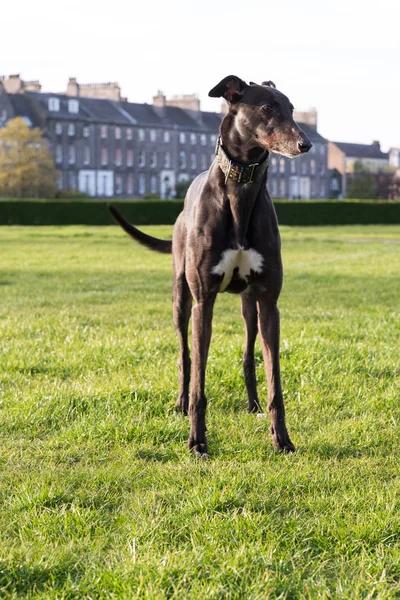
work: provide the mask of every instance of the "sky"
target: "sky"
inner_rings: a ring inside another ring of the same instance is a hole
[[[0,28],[0,74],[20,73],[24,80],[40,79],[43,91],[65,92],[68,78],[74,76],[82,83],[118,81],[124,94],[130,101],[151,103],[153,95],[160,89],[168,96],[185,93],[198,93],[204,110],[220,111],[220,100],[208,98],[208,91],[227,75],[237,75],[246,81],[272,80],[290,99],[297,109],[316,108],[318,112],[318,131],[330,140],[366,143],[379,139],[383,150],[400,145],[400,0],[367,1],[363,0],[264,0],[219,2],[215,0],[182,1],[71,0],[61,3],[48,0],[15,0],[2,6]]]

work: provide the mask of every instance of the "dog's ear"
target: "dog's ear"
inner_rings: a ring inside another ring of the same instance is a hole
[[[274,82],[270,81],[266,81],[262,82],[262,85],[268,87],[276,88],[276,86]]]
[[[214,88],[209,91],[209,97],[223,97],[226,101],[230,103],[234,103],[239,102],[242,95],[244,91],[248,86],[243,80],[236,76],[231,75],[226,77],[217,84]]]

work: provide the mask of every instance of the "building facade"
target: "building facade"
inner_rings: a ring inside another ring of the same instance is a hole
[[[381,171],[387,171],[389,167],[389,154],[382,152],[379,141],[375,141],[371,144],[363,144],[336,142],[329,142],[328,147],[328,165],[329,169],[336,169],[342,176],[342,191],[345,197],[347,191],[349,178],[354,172],[354,167],[356,163],[361,164],[368,171],[375,174]]]
[[[39,82],[25,82],[16,76],[0,78],[0,127],[16,116],[23,117],[29,126],[40,127],[50,146],[58,173],[58,186],[60,190],[78,190],[94,197],[113,197],[130,198],[151,195],[167,198],[174,197],[176,183],[191,180],[209,167],[214,158],[215,146],[223,114],[201,111],[199,99],[194,95],[177,96],[168,100],[160,91],[153,99],[153,104],[141,104],[129,102],[121,96],[121,91],[117,83],[94,84],[79,84],[75,78],[70,78],[65,94],[43,93]],[[300,125],[313,143],[311,151],[295,160],[272,154],[270,160],[268,187],[272,197],[291,198],[323,198],[329,196],[329,185],[327,140],[317,133],[316,117],[308,115]]]

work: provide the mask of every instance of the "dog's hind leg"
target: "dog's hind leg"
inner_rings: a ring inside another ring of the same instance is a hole
[[[189,399],[189,390],[191,362],[188,341],[188,329],[192,305],[192,297],[184,273],[175,276],[173,286],[173,315],[175,328],[178,336],[180,347],[179,370],[179,392],[176,404],[176,410],[188,415]]]
[[[259,327],[266,373],[268,384],[268,408],[271,420],[271,433],[274,446],[279,450],[286,452],[293,452],[295,448],[289,437],[285,422],[285,414],[280,375],[279,343],[280,333],[280,326],[279,311],[276,303],[262,295],[258,299],[259,321]]]
[[[257,324],[257,311],[256,298],[254,294],[251,290],[247,289],[241,296],[242,304],[242,315],[245,326],[245,343],[243,359],[244,376],[248,399],[248,412],[253,413],[262,411],[258,398],[256,376],[254,353],[254,347],[258,329]]]

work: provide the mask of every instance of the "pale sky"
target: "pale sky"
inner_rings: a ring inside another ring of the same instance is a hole
[[[277,0],[229,1],[204,0],[197,2],[178,0],[163,1],[159,0],[137,1],[70,0],[66,2],[43,0],[15,0],[2,6],[0,21],[0,74],[20,73],[23,79],[40,79],[44,91],[65,91],[68,78],[75,75],[81,83],[117,81],[130,101],[151,103],[153,96],[159,88],[168,96],[178,93],[196,93],[201,97],[203,110],[220,111],[220,100],[207,98],[208,91],[226,75],[235,74],[247,81],[273,80],[281,91],[288,95],[296,108],[317,107],[320,133],[330,140],[368,143],[377,138],[384,150],[400,144],[400,0],[382,0],[375,2],[360,0]]]

